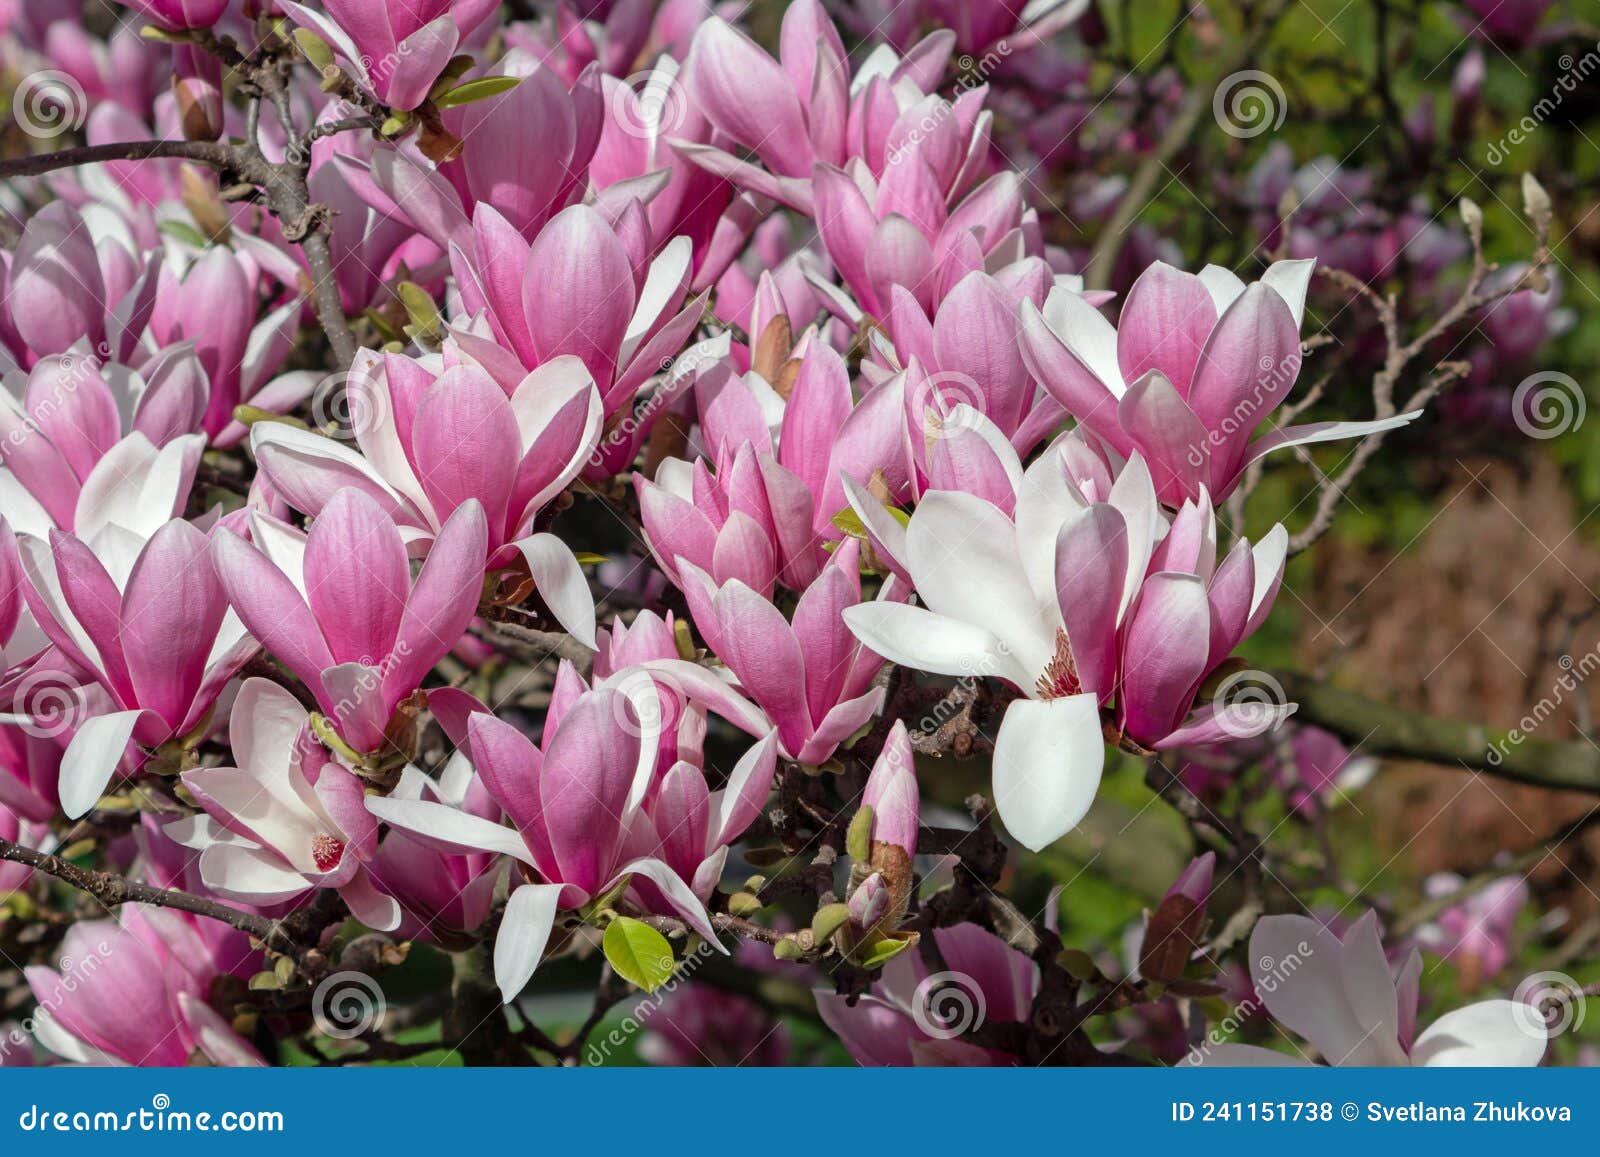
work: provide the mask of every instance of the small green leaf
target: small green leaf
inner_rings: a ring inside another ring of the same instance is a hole
[[[671,947],[663,935],[641,921],[627,917],[618,917],[608,925],[602,939],[605,956],[617,973],[632,984],[652,993],[670,978],[674,969],[674,960]]]
[[[494,97],[510,90],[520,83],[520,77],[492,76],[478,78],[464,83],[439,96],[434,102],[439,109],[447,109]]]
[[[587,565],[596,565],[608,561],[607,556],[589,552],[576,552],[574,557],[580,566]]]
[[[863,803],[852,820],[847,830],[846,848],[851,859],[857,863],[864,864],[870,860],[871,852],[871,836],[874,820],[874,812],[870,806]]]
[[[819,908],[812,921],[811,929],[816,943],[820,945],[825,943],[831,936],[849,921],[849,909],[845,903],[832,903]]]
[[[911,939],[904,940],[885,938],[870,948],[862,961],[862,967],[868,970],[876,970],[911,946],[915,941]]]
[[[160,223],[158,230],[186,244],[203,249],[209,247],[209,242],[205,235],[188,223],[177,220],[170,220]]]
[[[302,28],[294,30],[293,39],[303,56],[320,74],[327,72],[335,67],[334,55],[330,46],[322,39],[310,31]]]

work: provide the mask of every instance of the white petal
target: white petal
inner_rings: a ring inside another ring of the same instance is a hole
[[[1546,1050],[1549,1033],[1539,1011],[1529,1004],[1503,999],[1495,999],[1474,1004],[1444,1015],[1419,1036],[1411,1051],[1413,1065],[1437,1067],[1529,1067],[1538,1065]]]
[[[1289,306],[1297,328],[1302,327],[1307,293],[1316,264],[1315,259],[1299,259],[1273,262],[1259,280],[1277,291]]]
[[[390,825],[417,837],[435,848],[453,853],[485,851],[508,855],[533,866],[532,856],[518,833],[497,823],[445,805],[428,801],[370,797],[365,801],[368,811]]]
[[[1009,833],[1035,853],[1073,829],[1088,811],[1098,789],[1104,765],[1104,744],[1096,697],[1090,693],[1049,700],[1016,700],[1008,707],[997,735],[993,757],[993,792],[999,813]]]
[[[79,727],[62,757],[58,792],[62,808],[68,819],[78,819],[92,809],[110,783],[143,711],[133,710],[112,713],[91,718]]]
[[[573,552],[563,541],[553,534],[540,533],[514,543],[526,561],[538,592],[560,625],[576,640],[592,650],[596,649],[596,614],[593,598],[586,579]]]
[[[1056,603],[1054,583],[1036,594],[1026,583],[1014,523],[993,504],[970,494],[938,490],[927,494],[918,506],[907,529],[907,565],[920,597],[932,612],[982,627],[1008,647],[1013,661],[1037,678],[1055,653],[1054,629],[1044,611]]]
[[[999,639],[982,627],[904,604],[873,601],[845,608],[841,614],[846,624],[868,649],[892,662],[929,673],[962,677],[995,675],[1009,680],[1024,690],[1031,690],[1033,678],[1012,659]]]
[[[526,884],[515,889],[508,898],[494,946],[494,976],[505,1004],[511,1003],[533,975],[540,961],[552,930],[563,885],[538,885]]]
[[[311,889],[310,882],[275,854],[260,848],[243,844],[215,844],[203,850],[199,863],[202,882],[209,889],[225,897],[245,903],[264,904],[292,899]]]

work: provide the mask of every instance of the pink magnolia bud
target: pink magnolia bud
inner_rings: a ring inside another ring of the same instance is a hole
[[[173,50],[173,86],[184,136],[189,140],[216,140],[223,132],[223,104],[221,88],[221,62],[214,56],[193,44],[175,44]]]

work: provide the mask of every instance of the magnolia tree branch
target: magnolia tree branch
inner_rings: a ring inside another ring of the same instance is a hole
[[[1394,399],[1401,376],[1438,341],[1462,322],[1519,290],[1545,288],[1551,254],[1549,246],[1552,212],[1548,196],[1531,176],[1523,177],[1524,212],[1534,227],[1535,243],[1528,267],[1521,276],[1495,288],[1485,288],[1488,278],[1498,268],[1483,257],[1481,211],[1472,201],[1463,199],[1460,207],[1472,243],[1473,265],[1466,284],[1451,305],[1409,341],[1402,334],[1397,297],[1380,293],[1363,281],[1337,268],[1319,267],[1316,274],[1366,300],[1374,310],[1383,333],[1386,349],[1383,364],[1372,379],[1374,418],[1381,419],[1426,408],[1441,391],[1466,375],[1470,367],[1459,360],[1438,363],[1400,405]],[[1331,528],[1338,505],[1385,441],[1385,432],[1364,437],[1336,475],[1320,477],[1316,505],[1308,524],[1290,537],[1290,556],[1307,550]],[[1247,496],[1258,475],[1253,475],[1241,492]]]
[[[302,940],[309,930],[291,926],[292,918],[277,920],[231,907],[223,903],[174,889],[164,889],[132,881],[113,873],[82,868],[53,854],[44,853],[0,838],[0,860],[21,864],[58,879],[91,896],[108,909],[127,903],[140,903],[177,910],[217,920],[249,934],[276,951],[294,954],[304,947]]]
[[[1489,728],[1481,724],[1422,715],[1336,688],[1298,673],[1274,672],[1288,699],[1299,704],[1295,719],[1331,731],[1367,754],[1420,760],[1459,768],[1538,787],[1600,794],[1600,749],[1588,742],[1565,742],[1534,738],[1524,731]]]

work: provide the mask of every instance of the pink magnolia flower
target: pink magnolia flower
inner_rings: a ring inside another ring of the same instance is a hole
[[[55,817],[58,810],[57,791],[62,753],[61,743],[56,736],[39,734],[26,724],[7,723],[0,726],[0,808],[8,809],[23,825],[44,824]]]
[[[439,941],[480,928],[488,917],[504,860],[490,852],[446,853],[399,830],[391,830],[366,869],[381,891],[395,899],[400,909],[398,937]],[[484,782],[475,775],[463,752],[454,753],[437,782],[409,766],[388,798],[434,801],[493,822],[501,812]]]
[[[110,696],[113,709],[82,722],[63,756],[59,786],[62,809],[71,819],[86,814],[109,784],[132,740],[147,748],[190,736],[210,725],[211,711],[225,684],[258,647],[229,609],[227,596],[208,563],[210,544],[205,533],[179,518],[163,524],[145,543],[116,541],[115,548],[100,557],[83,538],[57,531],[48,543],[30,536],[19,543],[28,579],[27,598],[42,630],[65,657],[86,673]]]
[[[383,285],[397,279],[401,269],[420,270],[439,266],[444,256],[443,245],[421,234],[420,226],[392,201],[392,196],[378,192],[372,167],[379,155],[395,156],[394,151],[374,140],[371,134],[339,133],[322,137],[312,144],[308,183],[310,195],[333,212],[329,241],[331,259],[342,305],[348,313],[357,313],[373,303]],[[317,118],[320,125],[341,118],[343,103],[331,101]],[[402,162],[393,161],[398,171]]]
[[[411,110],[421,104],[464,40],[499,7],[496,0],[323,0],[324,14],[292,0],[279,0],[279,6],[293,21],[326,41],[354,80],[380,103],[396,110]]]
[[[30,966],[24,972],[38,1004],[31,1021],[39,1044],[67,1062],[89,1065],[185,1067],[197,1054],[210,1064],[229,1066],[262,1066],[263,1059],[207,1001],[212,983],[220,967],[185,916],[138,903],[121,906],[118,920],[81,921],[69,927],[61,944],[58,967]]]
[[[1042,311],[1026,301],[1022,306],[1022,353],[1033,375],[1072,416],[1123,457],[1138,452],[1148,461],[1161,501],[1171,507],[1198,496],[1202,486],[1219,502],[1231,493],[1248,465],[1274,449],[1376,433],[1410,423],[1418,412],[1370,422],[1324,422],[1275,430],[1253,442],[1250,435],[1285,400],[1297,377],[1301,360],[1299,334],[1312,261],[1279,261],[1249,288],[1230,272],[1211,265],[1196,276],[1157,262],[1131,288],[1116,328],[1082,298],[1059,289],[1051,292]]]
[[[1249,954],[1256,991],[1277,1023],[1303,1037],[1330,1066],[1528,1067],[1538,1065],[1545,1052],[1549,1035],[1540,1010],[1519,1001],[1496,999],[1470,1005],[1445,1014],[1419,1035],[1416,1030],[1421,959],[1414,950],[1393,968],[1385,956],[1374,913],[1368,912],[1340,937],[1312,918],[1294,915],[1268,916],[1259,920],[1250,939]],[[1279,1066],[1311,1063],[1306,1059],[1251,1045],[1222,1044],[1190,1053],[1190,1064],[1225,1066]]]
[[[824,222],[832,215],[813,186],[816,166],[838,167],[857,160],[866,180],[882,177],[908,147],[928,168],[941,203],[963,193],[986,162],[990,115],[982,112],[985,88],[969,89],[951,103],[932,93],[943,77],[955,39],[948,31],[933,34],[899,57],[885,45],[873,52],[852,81],[848,58],[836,29],[818,0],[799,0],[785,9],[780,36],[780,60],[775,60],[746,35],[714,16],[698,28],[685,67],[689,91],[709,122],[733,144],[754,153],[761,166],[737,159],[726,148],[683,141],[673,143],[690,160],[758,195],[771,198]]]
[[[482,506],[470,497],[455,510],[438,534],[418,575],[413,579],[402,534],[382,507],[362,490],[338,489],[304,535],[258,512],[251,520],[253,547],[228,530],[218,533],[212,553],[222,588],[253,635],[303,681],[341,737],[360,753],[379,751],[395,709],[418,689],[433,666],[455,645],[478,609],[487,538]]]
[[[743,691],[777,730],[784,757],[806,764],[820,764],[874,715],[883,702],[884,688],[870,686],[883,661],[852,637],[846,623],[851,608],[890,603],[901,596],[899,580],[887,580],[874,604],[861,603],[858,541],[844,540],[819,575],[801,594],[790,621],[764,596],[736,577],[720,584],[680,555],[676,562],[692,617],[708,647],[725,663]],[[679,662],[666,665],[688,695],[697,698],[752,734],[760,733],[760,723],[751,723],[748,706],[730,702],[738,697],[713,677],[690,676],[684,669],[693,665]]]
[[[250,441],[262,473],[292,507],[317,516],[347,487],[367,495],[396,523],[413,551],[423,549],[463,505],[476,504],[487,525],[487,570],[498,571],[523,563],[557,621],[584,645],[594,646],[594,607],[589,588],[569,545],[555,535],[534,529],[541,514],[578,474],[599,440],[602,416],[599,397],[587,369],[575,357],[556,357],[529,373],[520,372],[507,389],[447,342],[442,361],[360,352],[346,382],[358,452],[336,440],[280,423],[254,424]]]
[[[917,950],[902,952],[887,963],[871,991],[852,1004],[847,997],[823,989],[814,992],[819,1014],[860,1066],[981,1066],[1019,1063],[1019,1057],[959,1039],[962,1033],[983,1023],[1028,1023],[1040,981],[1038,966],[1027,956],[976,924],[961,924],[932,931],[946,971],[932,975]]]
[[[842,19],[867,36],[874,36],[896,46],[907,44],[920,24],[929,23],[955,32],[955,47],[964,54],[979,55],[992,47],[1000,59],[1028,50],[1061,31],[1082,16],[1089,4],[1085,0],[900,0],[853,0],[843,7]]]
[[[142,260],[121,241],[110,237],[98,243],[78,210],[63,201],[53,201],[29,218],[14,251],[0,249],[0,265],[4,265],[4,299],[0,306],[0,343],[18,365],[28,369],[41,356],[64,353],[83,343],[96,356],[128,364],[155,306],[159,255],[153,254]]]
[[[674,239],[652,261],[649,229],[640,207],[611,224],[588,205],[573,205],[555,216],[530,244],[493,208],[480,204],[474,215],[472,248],[451,245],[451,261],[464,309],[478,322],[452,331],[466,354],[480,362],[508,391],[526,373],[566,354],[580,358],[599,387],[608,419],[629,404],[642,386],[676,356],[701,316],[702,301],[683,302],[690,276],[691,244],[687,238]],[[609,477],[633,458],[625,443],[626,460],[608,448],[603,462],[591,465],[585,476]]]
[[[1467,895],[1418,930],[1416,938],[1419,943],[1447,959],[1453,960],[1463,972],[1463,986],[1469,991],[1483,979],[1497,975],[1510,961],[1512,929],[1517,917],[1531,899],[1525,879],[1515,874],[1498,879],[1480,890]],[[1449,872],[1432,874],[1425,882],[1424,889],[1430,899],[1448,897],[1460,890],[1464,882],[1460,876]]]
[[[191,345],[167,347],[138,370],[116,364],[102,365],[93,357],[76,354],[48,355],[38,360],[26,376],[19,401],[9,390],[0,390],[0,459],[19,482],[63,524],[70,527],[73,501],[101,461],[127,434],[140,433],[153,448],[160,448],[200,430],[209,392],[206,375]]]
[[[495,976],[506,1002],[512,1001],[538,966],[560,910],[577,908],[626,879],[640,902],[651,910],[680,916],[713,944],[717,941],[700,897],[664,857],[694,856],[702,831],[710,841],[733,829],[741,832],[759,810],[769,788],[775,752],[770,739],[753,746],[735,769],[715,805],[717,820],[711,820],[712,799],[699,797],[693,777],[678,777],[656,801],[675,846],[664,847],[662,828],[645,805],[657,768],[656,720],[636,713],[629,693],[608,685],[551,705],[542,751],[510,725],[486,713],[472,713],[467,724],[469,749],[477,772],[514,826],[514,830],[437,802],[372,797],[366,805],[379,819],[443,850],[495,852],[522,863],[525,881],[511,891],[495,944]]]
[[[256,260],[215,245],[180,274],[171,263],[162,265],[154,307],[149,320],[150,335],[159,347],[191,343],[209,382],[209,398],[203,421],[204,430],[219,445],[231,445],[243,438],[245,428],[234,420],[234,409],[241,401],[274,412],[288,411],[309,395],[320,377],[311,371],[291,374],[267,381],[292,350],[303,306],[297,299],[284,303],[257,324],[256,314],[262,271]]]
[[[583,196],[587,172],[601,135],[604,110],[598,76],[583,77],[570,90],[554,73],[515,50],[504,57],[488,75],[519,78],[519,83],[507,92],[444,112],[444,125],[462,141],[460,156],[437,165],[423,156],[411,142],[373,147],[365,161],[347,153],[339,162],[356,191],[386,219],[396,220],[425,235],[445,252],[452,243],[470,251],[473,245],[472,216],[477,205],[488,205],[524,238],[531,240],[554,215]],[[542,143],[536,151],[524,147],[530,137]]]
[[[927,478],[930,444],[937,441],[955,404],[965,403],[983,415],[1005,436],[1019,455],[1027,455],[1042,439],[1065,422],[1066,415],[1056,401],[1036,386],[1018,349],[1018,312],[1023,299],[1041,306],[1053,284],[1066,282],[1053,277],[1042,259],[1032,258],[1008,266],[999,278],[980,271],[968,272],[941,300],[932,321],[906,287],[893,285],[887,325],[894,344],[894,368],[916,366],[907,381],[907,438],[920,478]]]
[[[358,920],[379,931],[395,929],[401,920],[398,903],[378,889],[367,866],[377,852],[378,824],[364,806],[364,785],[356,775],[326,751],[313,734],[308,713],[291,692],[267,679],[246,679],[231,712],[229,738],[237,767],[204,767],[183,772],[182,781],[206,814],[166,824],[165,834],[183,846],[199,851],[200,876],[207,890],[254,906],[292,900],[315,888],[335,888]]]
[[[1500,44],[1509,50],[1515,51],[1539,40],[1543,36],[1539,24],[1553,4],[1554,0],[1461,0],[1469,11],[1458,16],[1459,22],[1474,36]]]
[[[851,487],[852,505],[878,546],[909,575],[925,608],[882,601],[844,608],[844,620],[870,650],[909,667],[957,677],[999,677],[1024,695],[1008,706],[996,740],[993,768],[996,805],[1009,831],[1033,851],[1044,847],[1078,824],[1094,799],[1104,762],[1103,722],[1118,736],[1155,749],[1258,733],[1276,725],[1294,706],[1243,713],[1212,704],[1189,716],[1203,681],[1266,616],[1280,581],[1288,537],[1279,525],[1255,548],[1242,539],[1217,566],[1215,517],[1208,501],[1188,503],[1168,527],[1147,468],[1136,453],[1112,482],[1104,461],[1070,436],[1045,453],[1024,475],[1012,460],[1004,472],[1019,479],[1012,514],[973,493],[939,490],[926,494],[904,527],[859,487]],[[1003,440],[992,439],[998,460],[1010,450]],[[984,420],[968,411],[960,420],[977,425]]]
[[[57,425],[51,418],[40,424],[0,390],[0,423],[5,452],[0,458],[0,492],[10,524],[16,533],[46,539],[54,529],[73,533],[101,554],[127,555],[169,520],[182,515],[205,444],[201,435],[178,436],[159,448],[137,431],[115,442],[80,476],[74,466],[89,462],[93,443],[85,441],[82,426],[59,431],[63,444],[58,447],[50,438]],[[88,406],[95,408],[91,391]]]
[[[657,248],[676,236],[688,237],[693,250],[691,289],[697,292],[714,283],[739,254],[760,216],[747,201],[735,205],[736,188],[719,176],[685,158],[674,144],[709,142],[713,129],[687,90],[676,61],[663,56],[635,90],[629,82],[608,76],[602,78],[606,117],[589,172],[591,184],[603,196],[616,197],[648,180],[661,186],[645,203],[645,214]]]
[[[215,24],[228,9],[229,0],[129,0],[129,5],[153,23],[168,31],[208,28]]]
[[[811,280],[831,310],[854,326],[865,316],[886,319],[901,289],[925,316],[933,316],[945,296],[968,275],[994,268],[1004,272],[1014,261],[1043,256],[1037,220],[1022,196],[1020,176],[1010,170],[995,174],[949,208],[935,172],[916,151],[887,166],[876,180],[859,159],[843,170],[819,165],[813,181],[819,235],[849,294],[842,293],[818,275]],[[927,142],[913,148],[927,151]]]

